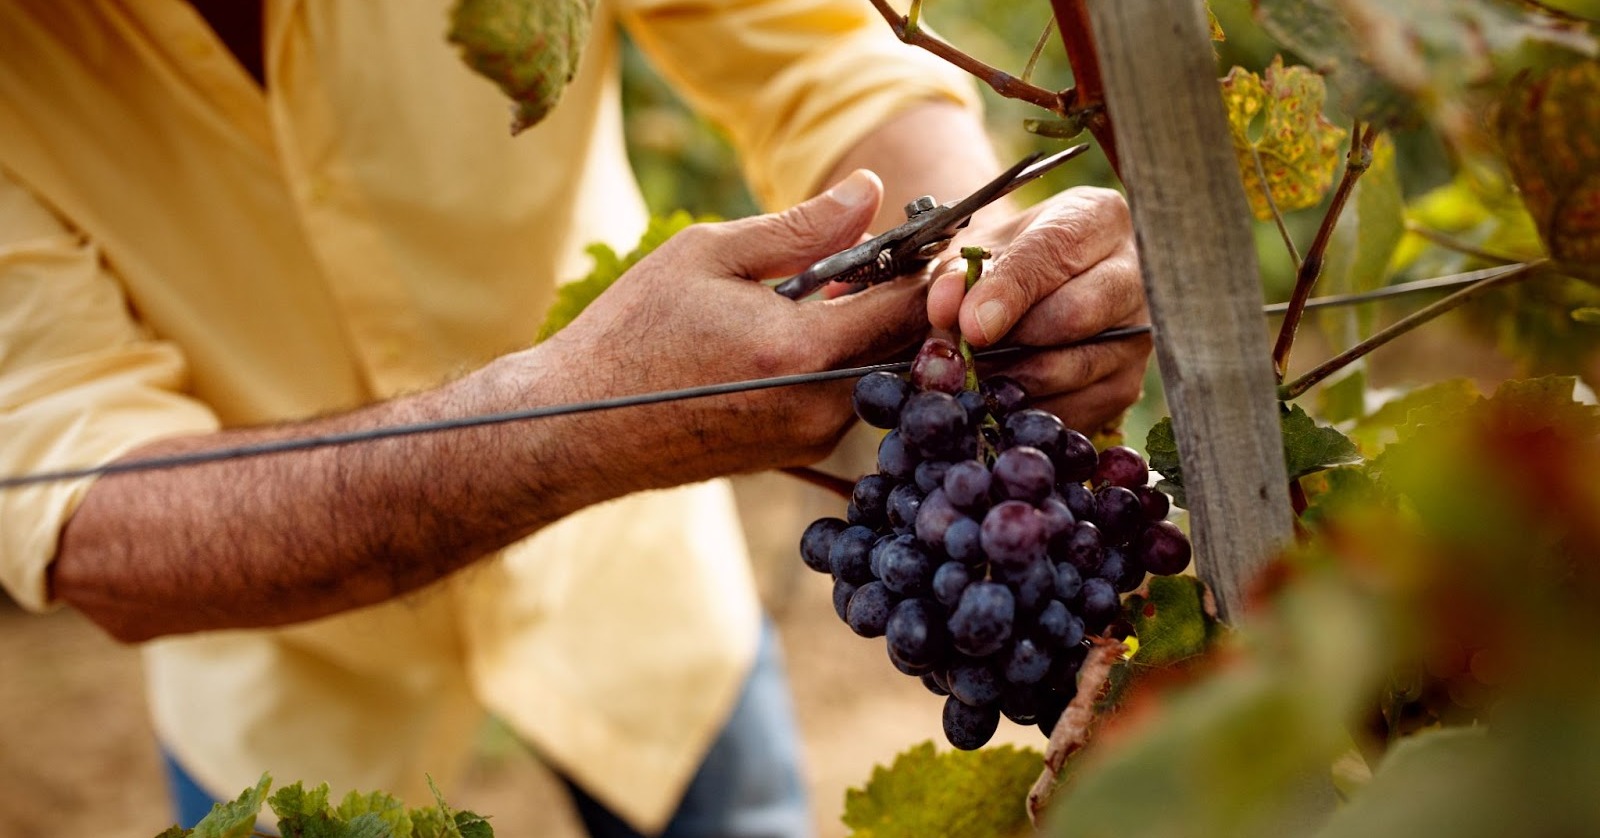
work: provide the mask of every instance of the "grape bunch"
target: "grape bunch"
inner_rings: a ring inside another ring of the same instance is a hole
[[[877,451],[877,471],[855,482],[845,518],[822,518],[807,526],[799,548],[806,566],[833,577],[833,603],[840,618],[861,637],[884,637],[892,665],[944,698],[943,727],[948,742],[960,749],[978,749],[992,737],[1002,714],[1018,724],[1036,724],[1047,736],[1076,691],[1076,677],[1087,650],[1086,636],[1103,632],[1120,613],[1120,594],[1138,588],[1147,573],[1176,574],[1188,566],[1192,548],[1182,531],[1166,519],[1170,500],[1148,483],[1148,465],[1138,453],[1121,445],[1097,452],[1090,440],[1047,411],[1028,408],[1026,392],[1015,380],[997,375],[968,390],[966,366],[955,344],[933,337],[921,346],[907,379],[885,371],[866,375],[855,386],[852,405],[863,422],[888,430]]]

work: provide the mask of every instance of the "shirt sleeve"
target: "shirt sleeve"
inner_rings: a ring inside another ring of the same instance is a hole
[[[865,0],[621,0],[618,16],[656,67],[695,108],[726,130],[742,159],[747,180],[758,201],[769,210],[787,207],[809,196],[844,153],[894,113],[918,102],[940,98],[978,111],[981,102],[969,75],[923,50],[900,43],[887,24]]]
[[[181,394],[186,378],[186,361],[173,345],[150,338],[138,325],[115,279],[107,271],[96,248],[70,230],[4,170],[0,168],[0,476],[99,465],[157,437],[214,430],[219,423],[208,408]],[[21,605],[39,611],[52,605],[47,572],[56,550],[60,531],[93,481],[89,478],[0,490],[0,584]]]

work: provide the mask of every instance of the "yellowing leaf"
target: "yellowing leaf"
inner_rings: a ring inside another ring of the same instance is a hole
[[[1576,271],[1596,275],[1600,261],[1600,62],[1590,61],[1518,79],[1506,93],[1496,126],[1513,177],[1551,255]]]
[[[1272,218],[1267,191],[1282,213],[1317,205],[1330,186],[1345,133],[1322,116],[1325,88],[1322,78],[1305,67],[1286,68],[1277,56],[1262,77],[1236,66],[1221,83],[1232,140],[1253,212],[1262,221]]]
[[[467,66],[496,84],[513,102],[513,135],[541,121],[555,106],[576,72],[588,37],[595,4],[594,0],[459,0],[451,12],[448,39],[459,47]]]
[[[967,838],[1000,838],[1015,835],[1028,827],[1024,800],[1043,767],[1043,757],[1037,752],[1008,745],[972,751],[936,752],[932,742],[925,742],[899,754],[890,767],[876,766],[865,788],[847,790],[843,820],[853,838],[926,838],[930,836],[963,836]]]

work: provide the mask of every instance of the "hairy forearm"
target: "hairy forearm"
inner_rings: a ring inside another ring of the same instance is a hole
[[[375,603],[417,589],[569,512],[629,489],[587,468],[597,460],[581,448],[593,435],[569,432],[566,418],[530,424],[494,426],[255,457],[173,469],[119,474],[98,479],[64,529],[52,573],[53,592],[124,641],[210,628],[271,626],[309,619]],[[562,400],[556,393],[530,391],[525,358],[513,356],[439,389],[331,418],[160,441],[131,452],[131,459],[497,411]]]

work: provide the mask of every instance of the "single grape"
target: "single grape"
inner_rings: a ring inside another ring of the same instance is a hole
[[[1077,520],[1081,522],[1092,521],[1097,513],[1097,504],[1092,492],[1078,482],[1072,482],[1057,486],[1069,509]],[[1060,478],[1060,472],[1058,468],[1058,482]]]
[[[972,707],[952,697],[946,699],[942,716],[942,726],[947,739],[953,747],[963,750],[977,750],[990,740],[998,727],[999,711],[993,707]]]
[[[912,395],[906,402],[898,429],[907,443],[925,458],[954,460],[968,458],[975,443],[970,433],[965,410],[951,394],[939,391],[921,391]]]
[[[896,656],[893,647],[888,647],[888,657],[895,668],[903,674],[919,678],[923,675],[933,671],[935,667],[931,664],[912,664],[905,661]]]
[[[1146,575],[1146,569],[1136,553],[1129,549],[1122,549],[1118,551],[1123,559],[1123,572],[1115,578],[1108,578],[1119,593],[1126,593],[1137,589],[1143,582]]]
[[[1086,630],[1104,628],[1118,612],[1120,602],[1116,590],[1110,582],[1097,577],[1085,580],[1081,588],[1078,602],[1080,615],[1085,622]]]
[[[869,638],[878,637],[884,634],[891,611],[898,600],[881,581],[872,581],[857,588],[848,602],[845,621],[856,634]]]
[[[1046,647],[1057,652],[1075,647],[1084,639],[1084,628],[1082,620],[1072,613],[1062,600],[1052,600],[1041,613],[1036,624],[1039,637],[1046,642]]]
[[[951,524],[966,516],[951,503],[942,489],[936,489],[924,498],[919,508],[915,525],[915,531],[918,538],[923,544],[936,549],[943,548],[946,531]]]
[[[890,491],[886,506],[886,515],[889,525],[897,531],[910,531],[914,526],[923,496],[922,492],[912,483],[901,483]]]
[[[833,602],[837,614],[842,621],[848,621],[848,605],[849,601],[857,589],[856,585],[841,579],[836,579],[833,584],[832,592]]]
[[[1003,417],[1023,409],[1027,402],[1027,394],[1021,384],[1009,376],[996,375],[987,378],[980,382],[979,392],[983,396],[990,414],[998,418]]]
[[[1043,705],[1041,692],[1030,686],[1007,685],[1003,687],[1000,703],[1001,713],[1007,718],[1020,725],[1029,725],[1036,722]]]
[[[949,635],[945,624],[943,611],[931,600],[913,598],[903,600],[894,607],[887,623],[885,635],[890,655],[914,667],[934,665],[948,653]]]
[[[1015,598],[1010,589],[998,582],[978,581],[967,586],[948,622],[952,642],[957,651],[973,657],[982,657],[999,651],[1011,636],[1015,617]]]
[[[979,392],[965,389],[955,394],[967,413],[968,421],[970,426],[977,427],[989,414],[985,399]]]
[[[932,693],[937,696],[944,697],[950,695],[948,688],[941,684],[938,677],[938,671],[934,670],[920,676],[921,683]]]
[[[1036,724],[1041,732],[1047,737],[1052,736],[1054,728],[1070,703],[1070,697],[1051,692],[1044,697]]]
[[[946,495],[956,507],[968,511],[978,511],[987,507],[991,486],[993,481],[990,469],[977,459],[970,459],[951,464],[944,474],[942,485]]]
[[[898,375],[885,371],[876,371],[857,380],[853,393],[852,402],[856,415],[869,425],[880,428],[893,428],[897,426],[902,408],[911,391],[910,385]]]
[[[1060,444],[1053,457],[1057,467],[1058,479],[1064,483],[1081,483],[1093,477],[1098,461],[1098,455],[1093,444],[1088,437],[1077,431],[1069,428],[1064,430],[1060,439]]]
[[[1190,563],[1192,548],[1188,539],[1177,525],[1167,521],[1161,521],[1150,525],[1137,539],[1134,549],[1140,561],[1149,572],[1159,575],[1172,575],[1182,572]]]
[[[835,536],[849,525],[845,521],[835,518],[823,518],[812,522],[803,533],[800,542],[800,551],[802,559],[806,566],[820,573],[831,573],[830,552]]]
[[[934,561],[920,545],[909,539],[901,541],[898,537],[884,548],[879,568],[881,581],[891,591],[902,596],[915,597],[930,593],[935,565]]]
[[[877,455],[877,466],[880,473],[898,480],[905,481],[912,480],[921,458],[904,440],[898,430],[891,430],[880,442]]]
[[[1137,534],[1144,523],[1143,510],[1138,498],[1131,490],[1118,486],[1106,486],[1096,493],[1097,513],[1095,518],[1105,542],[1111,545],[1125,545]]]
[[[1144,458],[1135,450],[1126,446],[1112,446],[1100,452],[1092,481],[1097,485],[1109,484],[1132,490],[1148,483],[1149,471]]]
[[[944,694],[948,694],[949,689],[948,674],[947,670],[943,669],[933,669],[928,675],[940,689],[946,690]]]
[[[944,546],[945,554],[951,559],[974,567],[982,565],[986,560],[981,543],[981,525],[974,519],[963,516],[950,524],[945,533]]]
[[[1027,446],[1038,449],[1048,456],[1054,456],[1059,450],[1066,428],[1059,418],[1046,411],[1035,409],[1023,409],[1007,416],[1004,425],[1003,439],[1006,447]]]
[[[1042,451],[1031,446],[1019,445],[1003,451],[996,457],[993,467],[993,477],[1004,497],[1036,504],[1048,497],[1055,489],[1055,469],[1048,456]]]
[[[939,566],[935,571],[932,583],[932,591],[935,599],[945,606],[953,608],[958,604],[961,594],[972,580],[971,572],[966,565],[958,561],[948,561]]]
[[[948,686],[952,695],[962,702],[975,707],[980,707],[992,704],[999,700],[1001,693],[1001,680],[992,666],[985,662],[968,662],[952,667],[948,672]]]
[[[887,521],[887,500],[896,483],[892,478],[879,474],[869,474],[858,480],[854,485],[850,502],[859,513],[859,520],[852,520],[851,523],[880,529]]]
[[[871,580],[870,553],[879,536],[870,528],[857,525],[846,528],[835,537],[829,555],[831,572],[837,578],[859,585]]]
[[[1036,684],[1044,679],[1050,669],[1051,657],[1048,651],[1029,638],[1022,638],[1013,645],[1004,665],[1003,673],[1005,680],[1014,685],[1024,686]]]
[[[1077,568],[1072,564],[1064,562],[1055,566],[1055,582],[1054,593],[1057,598],[1065,602],[1071,602],[1075,600],[1081,590],[1083,579]]]
[[[1077,676],[1087,651],[1080,641],[1054,654],[1051,670],[1043,683],[1051,692],[1070,700],[1077,692]]]
[[[981,541],[984,552],[993,563],[1020,570],[1028,562],[1045,555],[1044,520],[1042,515],[1031,505],[1020,501],[1008,500],[994,506],[985,516],[981,525]]]
[[[910,375],[912,385],[921,391],[939,391],[953,395],[961,391],[966,383],[966,366],[955,343],[945,339],[935,337],[926,339],[913,360]]]
[[[1145,519],[1149,522],[1163,521],[1170,512],[1170,499],[1164,493],[1152,486],[1141,485],[1133,489],[1135,495],[1139,498]]]
[[[1114,587],[1118,585],[1119,580],[1126,574],[1127,560],[1123,551],[1116,548],[1106,550],[1101,566],[1095,570],[1094,576],[1112,583]]]
[[[1038,504],[1038,508],[1044,519],[1044,528],[1047,541],[1052,551],[1056,549],[1058,542],[1063,542],[1076,526],[1076,518],[1064,501],[1058,495],[1053,495]]]
[[[882,579],[882,564],[884,555],[890,544],[898,539],[904,539],[908,542],[914,542],[914,537],[908,534],[892,533],[881,536],[873,545],[869,553],[869,570],[873,579]]]
[[[1013,584],[1017,615],[1024,617],[1031,617],[1039,612],[1056,592],[1056,577],[1055,566],[1045,558],[1036,558],[1028,563],[1026,567],[1012,580]]]
[[[931,460],[922,462],[917,466],[914,472],[914,481],[917,486],[925,495],[937,489],[942,488],[943,479],[951,463],[944,460]]]
[[[1094,575],[1103,560],[1104,552],[1103,540],[1099,528],[1094,524],[1087,521],[1080,520],[1065,540],[1062,550],[1054,558],[1075,568],[1084,576]]]

